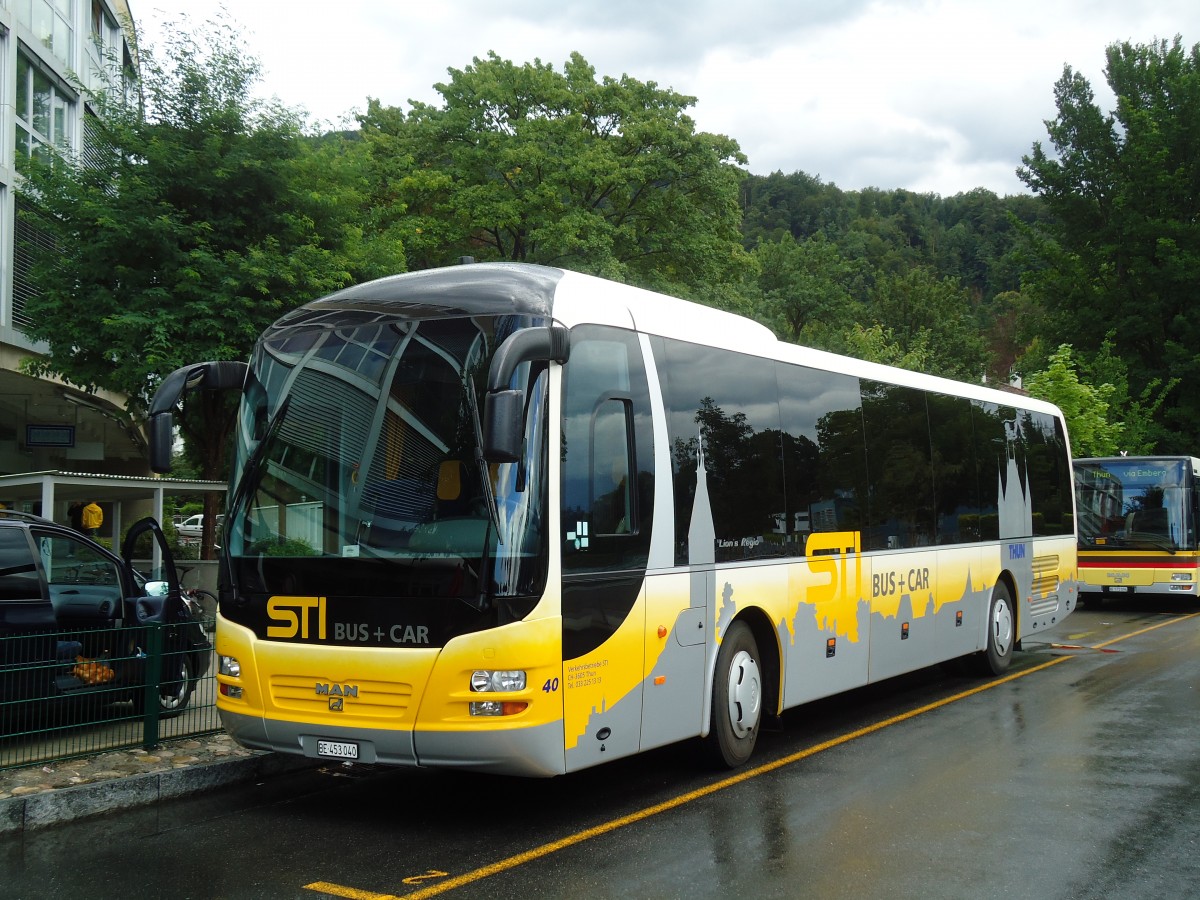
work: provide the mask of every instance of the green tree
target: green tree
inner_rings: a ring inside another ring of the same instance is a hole
[[[91,96],[103,113],[102,124],[89,129],[87,162],[76,166],[56,158],[32,161],[22,187],[22,207],[29,220],[55,243],[48,253],[30,245],[39,294],[28,301],[31,337],[47,342],[48,354],[29,363],[38,373],[58,375],[83,388],[103,387],[127,395],[130,415],[141,415],[162,376],[182,364],[208,359],[245,359],[262,329],[290,307],[367,275],[396,271],[404,262],[393,237],[371,238],[362,225],[368,186],[361,146],[305,138],[299,114],[252,98],[259,63],[248,57],[228,24],[210,22],[199,45],[185,33],[174,36],[161,61],[150,48],[140,50],[144,107],[126,105],[118,98]],[[189,435],[202,451],[203,477],[218,477],[229,421],[221,417]]]
[[[443,98],[440,106],[414,102],[408,115],[372,100],[360,122],[377,164],[381,203],[404,208],[411,269],[446,264],[459,255],[560,265],[647,286],[685,292],[686,288],[736,279],[746,260],[740,244],[738,190],[744,158],[734,140],[697,131],[685,111],[695,99],[629,77],[597,79],[593,67],[573,53],[560,73],[540,61],[518,66],[491,53],[461,70],[450,69],[450,81],[435,86]]]
[[[21,189],[21,212],[45,239],[18,248],[30,257],[39,294],[27,301],[31,337],[46,343],[47,353],[26,363],[33,373],[58,376],[85,389],[105,388],[126,395],[129,417],[137,424],[162,377],[180,365],[210,359],[246,359],[259,333],[285,310],[357,279],[403,269],[403,252],[393,233],[364,230],[369,199],[363,147],[336,140],[317,141],[305,136],[301,115],[251,95],[261,71],[227,22],[207,24],[195,38],[178,30],[159,56],[150,47],[140,50],[140,104],[128,104],[122,96],[86,95],[102,115],[87,132],[87,158],[77,164],[51,156],[31,159]],[[222,478],[233,415],[228,397],[204,391],[191,403],[180,425],[203,478]]]
[[[1066,419],[1073,455],[1079,457],[1112,455],[1122,448],[1123,422],[1110,420],[1111,407],[1110,402],[1117,389],[1111,384],[1105,383],[1093,386],[1081,380],[1070,344],[1062,344],[1050,355],[1048,368],[1025,377],[1024,385],[1031,395],[1058,405]]]
[[[821,234],[832,237],[844,230],[853,213],[846,194],[835,186],[824,183],[818,178],[799,171],[787,176],[778,171],[767,176],[747,175],[743,180],[740,193],[743,210],[743,232],[745,244],[748,248],[789,235],[800,241]]]
[[[758,316],[773,327],[784,339],[796,342],[820,344],[819,335],[831,331],[839,331],[849,326],[857,312],[852,290],[864,267],[843,257],[836,246],[819,234],[814,238],[798,241],[789,235],[761,244],[751,253],[758,265],[758,287],[761,299]]]
[[[1111,331],[1114,352],[1127,364],[1131,393],[1141,395],[1150,384],[1166,385],[1175,377],[1184,385],[1200,377],[1200,320],[1193,301],[1200,284],[1200,66],[1200,44],[1186,50],[1178,38],[1147,45],[1113,44],[1107,48],[1106,80],[1116,98],[1116,111],[1106,114],[1099,109],[1088,81],[1068,66],[1054,88],[1058,116],[1047,123],[1052,153],[1036,142],[1017,174],[1043,199],[1059,223],[1052,233],[1058,247],[1048,246],[1050,267],[1032,281],[1046,306],[1062,316],[1062,333],[1084,354],[1097,352]],[[1177,388],[1156,410],[1155,449],[1161,452],[1193,452],[1200,443],[1200,394]]]
[[[931,355],[928,345],[928,335],[920,334],[904,348],[896,339],[891,329],[878,324],[867,326],[856,323],[841,334],[841,340],[829,350],[861,359],[915,371],[929,371]]]
[[[1155,417],[1179,382],[1178,378],[1172,377],[1164,383],[1155,377],[1135,395],[1131,394],[1127,364],[1114,353],[1113,336],[1110,332],[1097,353],[1092,354],[1090,360],[1080,362],[1081,375],[1093,384],[1111,384],[1114,390],[1109,400],[1110,409],[1121,411],[1123,424],[1120,449],[1132,455],[1152,454],[1161,430],[1155,424]]]
[[[875,320],[893,336],[903,354],[920,347],[928,352],[927,372],[976,382],[988,369],[987,346],[969,294],[950,279],[939,278],[930,268],[918,267],[903,274],[884,276],[878,280],[871,307]]]

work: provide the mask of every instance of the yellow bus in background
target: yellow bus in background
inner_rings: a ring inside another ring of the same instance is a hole
[[[1145,595],[1197,597],[1197,520],[1200,515],[1200,502],[1196,490],[1200,459],[1188,456],[1118,457],[1076,459],[1074,463],[1078,513],[1080,587],[1082,603],[1098,603],[1107,597]]]

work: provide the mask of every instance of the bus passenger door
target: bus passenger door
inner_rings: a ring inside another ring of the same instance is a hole
[[[566,769],[570,771],[637,752],[641,744],[647,589],[647,558],[650,545],[655,478],[647,383],[640,344],[630,330],[583,324],[572,329],[570,359],[564,367],[561,452],[561,481],[563,672]]]

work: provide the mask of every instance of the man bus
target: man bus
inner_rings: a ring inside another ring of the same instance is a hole
[[[1054,626],[1074,608],[1077,573],[1069,444],[1061,412],[1039,400],[780,343],[764,326],[725,312],[570,271],[519,264],[478,264],[393,276],[339,291],[286,314],[262,336],[249,363],[200,363],[166,378],[150,409],[156,469],[169,465],[172,408],[187,390],[233,387],[242,393],[221,561],[217,635],[219,710],[228,733],[245,746],[326,758],[546,776],[573,771],[687,738],[702,737],[718,763],[735,767],[750,758],[762,722],[802,703],[940,662],[967,657],[985,672],[1004,672],[1022,639]]]
[[[1141,594],[1197,597],[1197,524],[1199,505],[1196,488],[1200,459],[1186,456],[1120,457],[1075,459],[1074,465],[1078,515],[1080,590],[1082,603],[1098,603],[1107,597]]]

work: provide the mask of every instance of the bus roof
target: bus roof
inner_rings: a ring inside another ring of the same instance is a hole
[[[648,290],[568,270],[525,263],[497,262],[452,266],[390,276],[358,284],[310,302],[282,317],[270,330],[317,322],[339,313],[420,318],[511,314],[552,318],[569,328],[579,324],[605,324],[826,370],[942,393],[1060,415],[1053,405],[1022,394],[859,360],[780,341],[768,327],[744,316]]]

